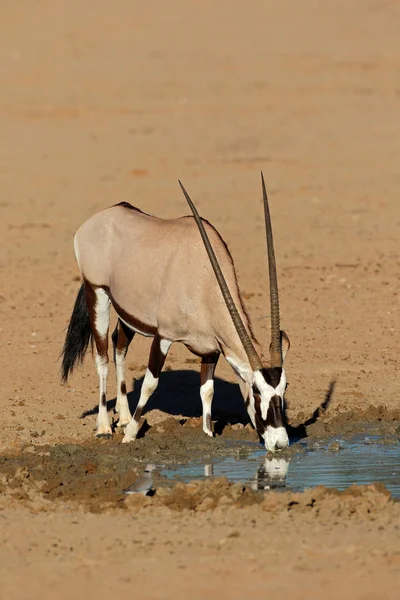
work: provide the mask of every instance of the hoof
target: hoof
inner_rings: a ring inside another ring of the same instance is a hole
[[[126,436],[123,438],[121,443],[126,444],[127,444],[134,441],[137,438],[135,437],[131,437],[127,438]]]
[[[96,433],[96,438],[112,439],[112,433]]]
[[[210,431],[204,431],[204,433],[208,436],[212,438],[214,438],[214,433]]]

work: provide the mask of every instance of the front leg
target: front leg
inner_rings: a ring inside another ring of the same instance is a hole
[[[133,417],[125,429],[125,435],[121,443],[128,443],[136,438],[139,428],[139,422],[144,408],[148,400],[157,388],[160,374],[164,364],[167,354],[172,343],[171,341],[163,339],[157,334],[153,340],[150,353],[148,365],[142,387],[139,401]]]
[[[202,357],[201,372],[200,378],[201,380],[200,394],[202,403],[203,415],[203,431],[212,438],[213,436],[211,414],[211,408],[214,391],[214,373],[220,355],[219,351]]]

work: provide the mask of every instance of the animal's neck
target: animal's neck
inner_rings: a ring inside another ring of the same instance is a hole
[[[247,355],[239,339],[239,343],[226,345],[220,342],[223,354],[235,372],[242,380],[251,385],[253,380],[253,371],[248,359]],[[252,340],[253,344],[259,356],[262,358],[261,347],[253,337]]]

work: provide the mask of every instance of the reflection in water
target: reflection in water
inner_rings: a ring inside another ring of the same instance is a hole
[[[270,459],[266,457],[264,463],[258,469],[255,476],[255,480],[251,483],[251,488],[255,490],[265,490],[279,488],[284,488],[286,484],[286,479],[289,466],[289,461],[283,458],[274,458]]]
[[[204,473],[205,477],[208,477],[213,476],[214,473],[213,466],[212,464],[205,464],[204,467]]]
[[[172,479],[190,480],[224,476],[233,482],[240,482],[251,486],[253,490],[286,489],[298,491],[319,485],[325,485],[332,488],[343,489],[353,484],[370,484],[376,482],[384,483],[395,498],[400,498],[400,443],[398,437],[394,436],[386,439],[371,435],[360,434],[348,439],[331,439],[318,443],[299,444],[299,452],[292,452],[290,458],[291,466],[286,458],[266,455],[264,450],[258,450],[243,457],[224,457],[205,464],[197,461],[166,468],[160,474]]]

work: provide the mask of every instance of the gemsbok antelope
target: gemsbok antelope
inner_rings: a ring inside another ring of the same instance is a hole
[[[221,352],[238,376],[241,391],[252,423],[268,450],[273,451],[287,447],[289,442],[284,419],[284,394],[287,385],[283,362],[290,344],[287,335],[280,329],[279,300],[270,213],[264,179],[261,173],[265,217],[270,283],[271,339],[269,365],[261,361],[261,349],[254,336],[239,290],[234,264],[226,244],[213,226],[201,218],[183,186],[179,183],[194,216],[169,219],[157,218],[123,202],[97,213],[79,228],[74,239],[75,254],[83,280],[75,302],[62,352],[62,379],[65,383],[77,363],[82,361],[89,344],[94,341],[96,348],[96,364],[100,382],[100,395],[96,436],[107,436],[112,434],[106,405],[106,383],[108,371],[108,346],[109,312],[111,303],[119,317],[112,336],[117,384],[116,410],[119,414],[119,426],[125,427],[123,444],[136,439],[143,409],[156,388],[169,348],[173,342],[180,342],[201,359],[200,390],[203,412],[203,431],[212,437],[211,407],[214,389],[214,372]],[[148,364],[135,414],[131,416],[128,404],[125,380],[125,360],[129,344],[136,333],[153,338]]]

